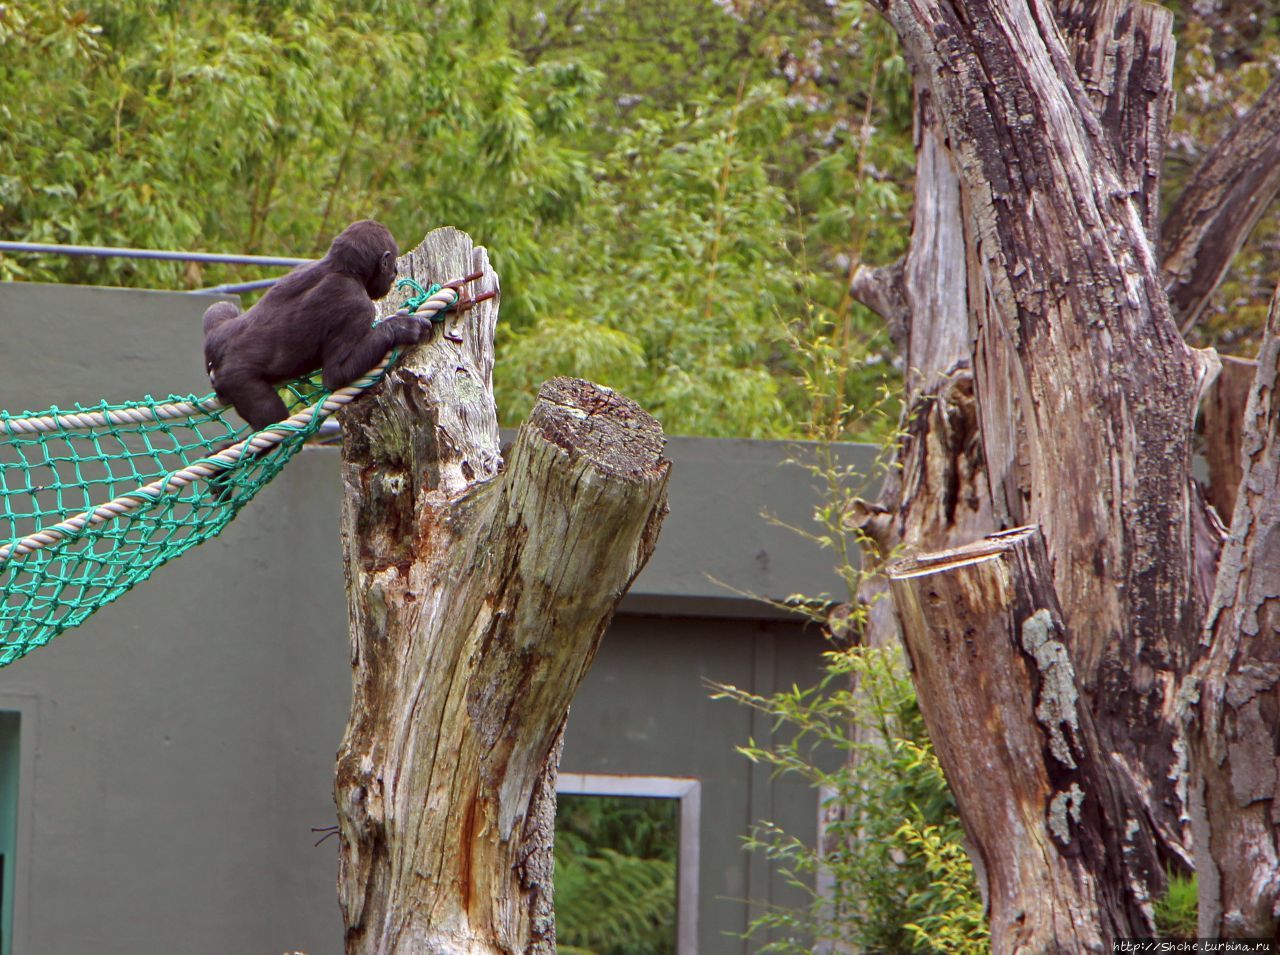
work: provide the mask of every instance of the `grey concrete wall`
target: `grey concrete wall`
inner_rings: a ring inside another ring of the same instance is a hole
[[[841,595],[844,586],[833,570],[833,554],[803,539],[792,528],[815,529],[812,512],[827,490],[798,462],[814,462],[819,449],[808,443],[669,437],[666,447],[675,469],[669,492],[670,514],[664,525],[658,550],[625,599],[623,608],[643,612],[785,618],[785,612],[776,612],[756,597],[782,600],[795,593]],[[874,447],[846,444],[835,449],[834,461],[870,474],[874,468]]]
[[[23,752],[14,951],[20,955],[283,952],[340,953],[333,840],[315,849],[310,828],[331,823],[333,761],[350,701],[350,674],[338,528],[338,459],[334,449],[307,449],[219,538],[176,560],[118,602],[0,673],[0,709],[21,713]],[[776,780],[733,753],[733,745],[768,736],[768,724],[743,708],[710,701],[706,680],[732,682],[760,693],[816,676],[820,639],[792,623],[762,620],[763,611],[706,579],[707,570],[740,589],[776,595],[836,589],[826,558],[757,516],[765,506],[803,523],[812,502],[807,476],[776,466],[788,450],[759,442],[673,440],[672,510],[653,561],[609,633],[571,715],[563,767],[566,771],[695,776],[704,781],[699,951],[741,953],[747,899],[768,900],[779,893],[763,860],[744,853],[739,842],[753,820],[769,817],[811,834],[816,800],[802,785]],[[204,390],[198,318],[210,299],[165,293],[0,284],[0,407],[18,410]]]

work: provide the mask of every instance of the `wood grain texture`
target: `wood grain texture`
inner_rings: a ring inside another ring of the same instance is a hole
[[[1258,367],[1256,360],[1222,356],[1222,371],[1206,392],[1201,409],[1201,430],[1203,437],[1203,453],[1209,474],[1207,496],[1222,521],[1229,522],[1233,515],[1239,487],[1243,476],[1242,465],[1243,424],[1246,407]]]
[[[1073,55],[1076,71],[1096,110],[1103,133],[1109,141],[1118,176],[1136,204],[1153,249],[1157,244],[1161,174],[1173,102],[1174,37],[1172,12],[1158,4],[1128,0],[1058,0],[1057,17],[1069,52]]]
[[[1210,654],[1197,666],[1184,692],[1190,707],[1193,779],[1191,804],[1200,890],[1200,934],[1207,937],[1280,939],[1280,287],[1271,302],[1267,327],[1245,413],[1241,451],[1242,480],[1204,634]]]
[[[1190,435],[1201,385],[1211,373],[1215,358],[1187,348],[1169,312],[1134,164],[1118,163],[1114,143],[1124,127],[1109,128],[1103,119],[1128,114],[1099,108],[1097,80],[1086,86],[1051,5],[990,0],[902,0],[883,7],[935,109],[955,160],[965,227],[966,272],[979,426],[997,526],[1037,523],[1044,534],[1078,674],[1132,801],[1145,805],[1173,861],[1187,858],[1176,794],[1166,777],[1176,761],[1171,717],[1178,680],[1196,656],[1203,603],[1194,567]],[[1165,58],[1134,50],[1130,61]]]
[[[354,680],[352,713],[339,754],[335,789],[341,836],[339,891],[349,955],[547,953],[555,951],[550,874],[556,759],[567,708],[618,602],[651,554],[664,514],[668,468],[660,425],[630,400],[587,382],[560,378],[547,383],[502,465],[491,385],[496,299],[453,319],[460,344],[440,334],[407,354],[376,394],[345,412],[342,519]],[[400,263],[420,281],[441,281],[483,269],[477,291],[497,286],[485,252],[455,230],[439,230]]]
[[[1042,539],[1037,528],[1020,528],[962,547],[896,562],[887,571],[931,740],[958,803],[966,834],[985,871],[993,952],[1060,953],[1110,952],[1112,938],[1151,935],[1148,878],[1131,879],[1138,862],[1149,867],[1158,865],[1144,820],[1126,810],[1110,780],[1109,760],[1098,739],[1070,657]]]
[[[955,163],[926,89],[916,90],[916,184],[911,246],[902,263],[894,269],[863,273],[862,301],[872,307],[894,310],[887,320],[904,322],[901,345],[906,362],[905,391],[895,463],[886,476],[879,504],[857,502],[845,521],[865,534],[864,558],[877,565],[902,548],[913,551],[947,548],[994,530],[982,443],[979,438],[971,365],[972,338],[968,310],[964,251],[965,235]],[[860,585],[857,599],[868,607],[868,621],[861,640],[872,647],[898,646],[899,629],[881,577],[869,576]],[[872,284],[872,277],[892,287],[887,291]]]
[[[1222,550],[1223,530],[1190,476],[1192,426],[1205,392],[1215,497],[1222,507],[1243,469],[1230,461],[1240,440],[1240,381],[1218,380],[1218,356],[1186,347],[1176,323],[1193,319],[1276,187],[1280,86],[1274,87],[1205,163],[1165,225],[1163,264],[1155,220],[1172,92],[1172,44],[1168,11],[1135,0],[878,0],[877,5],[898,32],[916,84],[917,210],[900,292],[870,284],[863,299],[890,309],[896,326],[906,299],[907,394],[898,464],[879,503],[854,507],[847,522],[871,535],[877,552],[950,550],[975,532],[1030,523],[1041,527],[1081,698],[1092,717],[1125,830],[1135,841],[1107,896],[1113,906],[1160,891],[1163,866],[1189,869],[1186,741],[1178,719],[1182,681],[1211,645],[1200,637]],[[1258,849],[1225,835],[1251,807],[1219,797],[1202,819],[1216,820],[1214,855],[1223,844],[1259,863],[1246,878],[1257,898],[1247,905],[1241,882],[1209,888],[1237,898],[1233,912],[1261,912],[1274,889],[1265,874],[1275,852],[1257,818],[1248,824]],[[1252,716],[1253,741],[1274,738],[1278,708],[1264,688]],[[872,603],[866,642],[883,644],[897,629],[883,603]],[[932,706],[960,706],[943,680],[926,690]],[[1239,698],[1248,680],[1239,673],[1213,685]],[[1230,706],[1220,729],[1244,753]],[[1250,577],[1279,559],[1260,544]],[[1226,790],[1209,779],[1201,796]],[[861,591],[869,603],[876,593],[874,581]]]

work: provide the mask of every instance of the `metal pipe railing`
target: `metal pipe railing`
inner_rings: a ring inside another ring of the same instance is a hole
[[[170,251],[101,246],[90,246],[24,242],[0,241],[0,251],[9,251],[105,257],[120,257],[227,264],[238,264],[289,267],[310,263],[314,259],[253,255]]]
[[[173,261],[186,261],[217,264],[244,264],[277,267],[290,267],[306,264],[315,260],[297,258],[241,254],[237,255],[216,253],[185,252],[118,247],[73,245],[29,242],[0,241],[0,252],[21,252],[77,256],[120,257]],[[230,283],[194,290],[195,294],[208,293],[237,293],[269,288],[279,280],[275,278],[238,283]]]
[[[237,293],[269,288],[277,282],[279,278],[272,278],[240,283],[231,283],[194,290],[194,294],[217,293]]]

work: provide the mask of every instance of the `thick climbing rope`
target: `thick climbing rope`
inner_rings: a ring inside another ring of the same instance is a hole
[[[379,381],[397,356],[394,349],[352,385],[326,393],[315,376],[287,384],[295,414],[256,433],[227,419],[228,408],[214,395],[162,402],[153,401],[13,415],[0,410],[0,667],[78,623],[146,578],[163,563],[220,532],[246,502],[277,474],[327,418]],[[432,321],[441,321],[445,312],[468,305],[460,300],[461,281],[424,290],[402,309]]]

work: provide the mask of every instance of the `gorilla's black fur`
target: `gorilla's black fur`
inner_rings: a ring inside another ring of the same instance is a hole
[[[426,320],[400,313],[373,327],[376,312],[372,301],[387,295],[395,278],[398,246],[388,229],[374,220],[361,220],[350,225],[334,239],[324,259],[297,268],[274,285],[255,305],[241,315],[231,303],[217,302],[206,311],[203,320],[206,367],[217,394],[257,430],[287,418],[286,406],[274,387],[281,382],[322,368],[325,388],[334,389],[352,383],[393,346],[418,343],[430,330]]]

